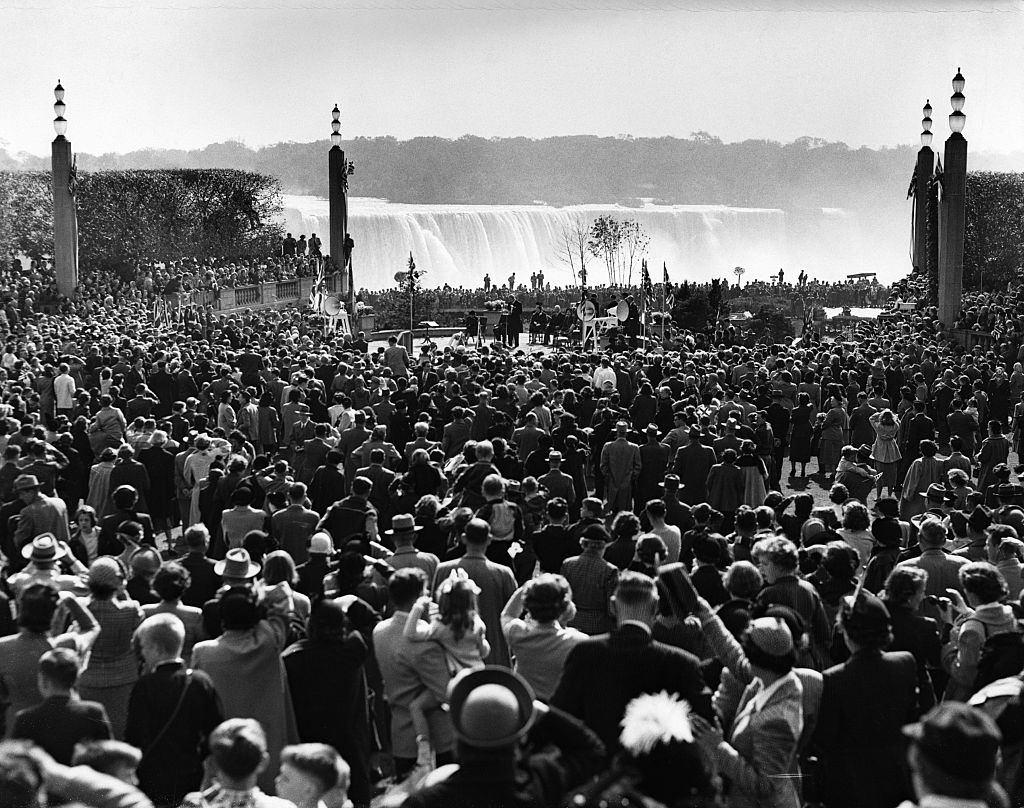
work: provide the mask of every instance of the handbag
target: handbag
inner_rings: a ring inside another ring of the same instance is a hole
[[[184,683],[181,692],[173,710],[168,719],[152,741],[142,753],[142,761],[146,758],[164,737],[172,724],[179,714],[184,702],[190,684],[192,680],[193,670],[187,669]]]

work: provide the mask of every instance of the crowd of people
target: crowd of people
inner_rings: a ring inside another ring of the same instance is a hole
[[[825,342],[809,333],[791,345],[716,344],[715,329],[661,347],[488,344],[409,352],[394,338],[379,348],[326,332],[307,311],[268,310],[155,323],[142,295],[124,294],[110,307],[87,286],[81,304],[42,314],[11,289],[0,357],[0,699],[7,742],[0,744],[0,802],[21,808],[66,800],[94,806],[459,806],[751,806],[863,808],[1018,805],[1022,799],[1024,490],[1017,480],[1024,401],[1024,346],[1010,327],[991,350],[965,350],[936,327],[927,308],[858,325],[855,341]],[[1015,311],[1009,300],[973,300],[981,308]]]

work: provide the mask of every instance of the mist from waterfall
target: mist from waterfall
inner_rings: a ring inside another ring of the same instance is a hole
[[[906,259],[897,243],[884,245],[876,232],[869,240],[855,214],[835,208],[819,208],[788,212],[782,210],[689,205],[628,207],[615,205],[587,205],[558,208],[540,204],[531,206],[398,204],[378,199],[352,197],[349,201],[349,230],[355,242],[353,265],[356,286],[374,290],[395,286],[394,275],[405,268],[411,251],[418,269],[427,270],[423,282],[427,286],[480,287],[486,273],[496,285],[504,284],[514,272],[517,283],[529,283],[529,276],[540,269],[551,285],[569,285],[577,282],[567,264],[559,260],[561,231],[580,215],[588,222],[603,214],[637,220],[650,238],[646,255],[654,282],[661,280],[661,264],[665,261],[672,281],[707,281],[714,277],[733,279],[732,268],[742,265],[747,271],[743,281],[766,280],[781,267],[793,279],[802,268],[820,280],[840,280],[851,272],[874,271],[885,282],[906,273]],[[284,196],[284,226],[293,236],[319,234],[325,255],[330,252],[328,202],[320,197]],[[587,266],[590,284],[608,283],[603,263],[593,258]],[[632,282],[639,282],[638,266]]]

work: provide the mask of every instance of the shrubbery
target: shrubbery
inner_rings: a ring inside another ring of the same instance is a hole
[[[232,170],[107,171],[78,174],[76,189],[79,226],[79,258],[82,269],[105,269],[140,259],[163,261],[186,257],[235,257],[267,255],[276,251],[281,233],[278,222],[281,210],[280,187],[276,179],[256,173]],[[53,254],[51,175],[47,172],[0,172],[0,247],[5,253],[13,249],[37,257]]]

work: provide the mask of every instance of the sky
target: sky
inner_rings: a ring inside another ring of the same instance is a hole
[[[685,137],[701,130],[731,142],[751,138],[789,141],[804,135],[874,147],[918,143],[922,105],[931,99],[937,142],[948,136],[950,81],[959,66],[966,78],[966,138],[979,150],[1001,153],[1024,150],[1024,0],[906,0],[849,2],[798,0],[379,0],[0,0],[0,146],[13,153],[48,154],[53,132],[52,89],[59,77],[66,89],[68,135],[75,149],[95,154],[148,148],[194,148],[231,139],[253,146],[330,137],[330,108],[340,104],[344,136],[543,136],[577,134]]]

